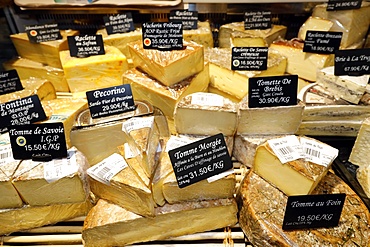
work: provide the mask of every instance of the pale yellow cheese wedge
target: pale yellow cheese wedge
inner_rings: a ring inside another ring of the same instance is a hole
[[[197,29],[185,30],[183,30],[183,37],[184,41],[189,42],[194,42],[199,44],[203,46],[204,47],[214,47],[214,43],[212,31],[210,25],[211,24],[207,21],[198,21],[197,25]]]
[[[307,31],[321,31],[326,32],[330,31],[334,24],[332,21],[318,17],[314,17],[310,16],[302,25],[299,30],[298,34],[298,38],[305,40]]]
[[[23,202],[17,191],[13,185],[11,181],[11,174],[10,176],[8,175],[3,171],[4,169],[8,171],[12,170],[14,172],[18,165],[19,161],[18,161],[11,164],[7,163],[7,164],[0,166],[0,192],[2,200],[0,202],[0,209],[14,208],[18,208],[23,206]]]

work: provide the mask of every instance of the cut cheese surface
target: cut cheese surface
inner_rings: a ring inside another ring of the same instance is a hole
[[[8,166],[8,164],[6,164],[2,166],[0,168],[0,192],[2,200],[0,202],[0,209],[14,208],[18,208],[23,206],[23,202],[17,191],[13,185],[11,181],[11,177],[7,176],[3,171],[4,167],[3,166]],[[18,163],[17,161],[16,164]]]
[[[122,75],[128,68],[128,63],[126,58],[118,48],[110,46],[105,46],[105,55],[97,55],[83,58],[71,57],[69,51],[60,51],[60,58],[67,82],[71,92],[74,93],[88,91],[103,88],[116,86],[122,84]]]
[[[239,219],[239,223],[248,240],[255,246],[262,246],[266,247],[277,246],[332,246],[336,247],[343,246],[370,246],[370,215],[368,210],[362,201],[350,187],[338,177],[330,173],[326,175],[313,192],[313,194],[330,194],[345,193],[346,197],[339,221],[339,225],[335,227],[288,231],[282,230],[283,221],[288,197],[265,180],[253,172],[250,172],[242,182],[237,198],[240,208]]]
[[[362,123],[359,130],[357,135],[348,160],[352,163],[361,167],[365,167],[369,166],[370,152],[369,154],[370,146],[370,118],[366,118]]]
[[[364,118],[370,117],[370,107],[365,106],[361,105],[315,105],[309,106],[305,105],[302,121],[319,121],[342,120],[356,120],[360,121],[366,119]]]
[[[180,50],[164,51],[153,49],[144,49],[142,45],[142,41],[137,42],[133,42],[128,45],[132,58],[134,66],[139,68],[143,71],[163,84],[169,86],[179,82],[203,70],[204,66],[204,50],[202,46],[193,42],[184,42],[184,49]]]
[[[198,21],[197,25],[197,29],[183,30],[183,37],[184,41],[189,42],[194,42],[199,44],[203,46],[204,47],[214,47],[214,43],[212,31],[210,25],[211,24],[207,21],[201,22],[203,21]]]
[[[334,24],[332,21],[318,17],[314,17],[310,16],[302,25],[299,30],[298,34],[298,38],[305,40],[307,31],[321,31],[328,32],[332,28]]]
[[[370,198],[370,165],[365,165],[367,166],[362,166],[357,170],[356,175],[357,180],[363,189],[367,197]]]
[[[249,34],[239,33],[232,33],[231,36],[231,47],[267,47],[268,45],[263,37],[254,36]]]
[[[216,229],[228,226],[233,226],[237,221],[237,206],[234,199],[221,199],[215,200],[169,204],[156,208],[154,217],[142,217],[126,210],[118,206],[99,199],[97,204],[89,213],[85,221],[82,233],[84,246],[118,246],[141,242],[145,242],[155,240],[161,240],[184,235]]]
[[[301,135],[324,136],[341,136],[356,137],[363,121],[361,120],[343,120],[333,121],[328,120],[324,121],[303,121],[299,127],[296,134]]]

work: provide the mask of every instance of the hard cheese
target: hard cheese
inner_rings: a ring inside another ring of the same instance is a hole
[[[307,31],[321,31],[326,32],[330,31],[334,24],[332,21],[318,17],[314,17],[310,16],[302,25],[299,30],[298,34],[298,38],[305,40]]]
[[[197,25],[197,29],[183,30],[183,37],[184,41],[189,42],[194,42],[199,44],[203,46],[204,47],[213,47],[214,45],[212,30],[211,31],[210,23],[207,21],[201,22],[203,21],[198,21]]]
[[[369,164],[370,152],[369,154],[370,146],[370,118],[366,118],[362,123],[359,129],[356,139],[349,157],[349,161],[352,163],[361,167],[367,167]]]
[[[23,202],[18,192],[11,182],[11,177],[14,172],[16,169],[20,161],[13,161],[13,162],[2,164],[0,167],[0,192],[2,200],[0,202],[0,209],[14,208],[18,208],[23,206]]]

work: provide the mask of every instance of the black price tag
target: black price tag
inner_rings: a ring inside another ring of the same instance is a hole
[[[267,68],[268,52],[268,47],[233,47],[232,50],[232,64],[231,66],[232,70],[255,70],[259,71],[268,69]]]
[[[284,217],[282,229],[285,230],[299,229],[312,228],[318,228],[322,227],[326,228],[330,227],[334,227],[338,225],[340,217],[344,203],[346,195],[344,194],[326,194],[322,195],[315,195],[293,196],[288,197],[288,199]]]
[[[198,13],[197,11],[181,10],[171,10],[170,13],[169,20],[172,22],[182,22],[183,26],[183,30],[186,30],[197,29],[198,25]]]
[[[94,55],[104,55],[105,53],[103,40],[102,35],[91,35],[85,34],[87,35],[75,36],[68,36],[68,43],[71,57],[88,57]]]
[[[130,111],[134,111],[136,109],[132,93],[130,84],[124,84],[124,85],[91,91],[86,92],[90,113],[92,118],[97,118],[115,115],[126,112]]]
[[[296,105],[297,101],[298,75],[289,75],[287,76],[282,76],[260,77],[249,78],[249,82],[248,103],[249,108],[280,106]]]
[[[0,133],[6,132],[8,130],[8,126],[30,124],[36,122],[41,121],[46,119],[46,115],[39,99],[40,98],[36,95],[31,96],[12,101],[6,103],[0,104]]]
[[[357,9],[361,7],[362,0],[355,0],[351,1],[347,0],[329,0],[327,6],[327,11],[344,10]]]
[[[245,30],[256,29],[266,29],[271,28],[271,11],[251,11],[249,12],[245,12],[244,19],[244,26]]]
[[[143,45],[144,49],[150,49],[173,50],[178,50],[183,48],[183,31],[181,22],[153,22],[149,23],[143,23],[142,25],[143,41]]]
[[[304,52],[308,52],[322,54],[334,54],[336,50],[339,50],[339,47],[341,42],[342,36],[342,32],[335,32],[313,31],[307,31],[303,50]]]
[[[16,70],[11,70],[4,72],[0,72],[0,95],[10,93],[24,89],[23,88],[20,79]]]
[[[335,51],[334,74],[338,76],[343,75],[355,76],[359,76],[367,74],[370,74],[370,47],[365,49],[339,50]]]
[[[222,134],[218,134],[213,136],[212,136],[193,143],[188,144],[178,148],[170,150],[169,154],[179,187],[182,188],[213,176],[229,170],[233,168],[231,160],[224,138]]]
[[[125,33],[136,30],[135,29],[134,24],[131,12],[128,12],[128,13],[113,15],[108,16],[104,16],[103,18],[105,25],[106,30],[108,34],[109,35],[117,33]]]
[[[12,150],[14,159],[32,159],[36,161],[48,161],[52,159],[58,158],[62,158],[67,157],[67,151],[64,128],[62,123],[47,123],[43,124],[33,124],[27,125],[13,126],[9,127],[9,133]]]
[[[51,41],[62,39],[61,33],[57,23],[53,23],[51,24],[31,25],[25,27],[25,30],[31,43],[37,43]]]

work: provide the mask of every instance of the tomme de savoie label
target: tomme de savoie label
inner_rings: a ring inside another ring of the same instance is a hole
[[[0,72],[0,95],[9,93],[21,90],[23,89],[20,79],[16,70],[8,70],[10,71]]]

